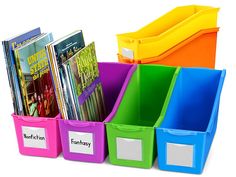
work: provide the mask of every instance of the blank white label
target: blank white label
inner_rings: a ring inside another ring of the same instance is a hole
[[[79,132],[69,131],[69,144],[70,152],[76,153],[89,154],[94,154],[93,145],[93,134],[91,133]]]
[[[193,165],[194,149],[193,145],[177,144],[171,143],[167,143],[167,162],[168,165],[172,165],[188,167],[193,167]]]
[[[128,49],[126,48],[122,48],[122,55],[125,57],[132,59],[134,58],[134,55],[133,50]]]
[[[22,126],[22,132],[24,147],[39,148],[45,149],[47,148],[46,137],[45,130],[44,128],[32,127]]]
[[[138,161],[142,161],[142,141],[138,139],[134,139],[122,138],[117,137],[116,139],[117,149],[117,159],[134,160]]]

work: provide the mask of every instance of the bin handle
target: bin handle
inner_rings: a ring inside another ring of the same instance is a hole
[[[64,121],[65,124],[75,127],[82,127],[95,126],[95,122],[91,122],[79,121]]]
[[[130,38],[126,38],[120,37],[121,40],[126,43],[133,43],[134,41],[134,39]]]
[[[116,125],[112,124],[110,125],[117,129],[121,131],[126,131],[130,132],[141,131],[147,129],[145,127],[135,126],[134,125],[131,129],[129,126],[121,125]]]
[[[39,118],[25,117],[21,117],[19,118],[26,122],[36,123],[41,122],[45,122],[49,119],[45,118]]]
[[[164,129],[162,130],[166,133],[172,134],[170,135],[183,136],[193,136],[197,135],[197,132],[191,131],[181,130],[171,129],[173,130],[168,129]]]

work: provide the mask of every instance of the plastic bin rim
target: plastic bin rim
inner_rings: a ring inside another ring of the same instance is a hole
[[[211,133],[213,128],[214,123],[217,121],[215,117],[216,117],[217,111],[218,107],[217,109],[217,104],[219,104],[220,100],[220,98],[221,92],[223,88],[223,84],[225,79],[226,73],[226,69],[222,69],[224,70],[221,70],[221,74],[217,90],[213,106],[210,118],[210,120],[207,127],[206,131],[209,133]]]
[[[215,33],[219,31],[219,27],[214,28],[204,29],[199,31],[188,38],[180,42],[166,51],[159,55],[160,56],[155,57],[139,59],[131,59],[123,56],[118,53],[118,58],[121,58],[126,62],[131,64],[132,63],[142,64],[149,63],[156,61],[159,61],[164,59],[168,56],[175,52],[177,50],[186,45],[192,41],[196,39],[202,35],[211,33]]]
[[[152,126],[144,126],[140,125],[124,124],[118,123],[106,122],[105,124],[113,127],[123,131],[138,131],[149,130],[147,129],[154,130],[152,129],[156,127]]]
[[[214,11],[218,12],[220,8],[216,7],[207,6],[193,5],[189,5],[187,6],[180,6],[173,9],[168,12],[169,13],[179,8],[190,8],[194,6],[195,8],[200,7],[206,7],[206,9],[203,9],[189,16],[182,21],[181,21],[173,26],[172,26],[168,29],[162,33],[157,36],[153,36],[139,39],[137,38],[133,38],[129,36],[128,35],[136,33],[140,31],[144,28],[145,28],[150,25],[154,22],[160,18],[161,18],[166,15],[167,14],[165,14],[161,16],[157,19],[153,21],[147,25],[146,25],[140,29],[134,32],[131,32],[119,34],[115,35],[122,40],[124,40],[127,42],[131,42],[129,43],[136,42],[143,43],[147,40],[153,39],[153,38],[157,40],[157,39],[162,37],[167,34],[171,32],[180,26],[181,26],[186,23],[187,23],[194,18],[195,18],[205,13],[207,13],[210,11]]]
[[[163,38],[179,28],[180,27],[184,25],[190,21],[191,20],[198,17],[199,16],[205,13],[208,13],[210,11],[217,11],[218,13],[218,10],[214,9],[208,9],[208,10],[203,12],[199,12],[193,15],[188,17],[184,20],[180,22],[172,27],[168,29],[159,35],[158,36],[148,37],[140,39],[138,39],[139,43],[144,43],[153,42],[153,40],[158,40],[162,38]]]
[[[26,122],[39,122],[52,121],[61,119],[61,115],[60,114],[56,114],[58,115],[54,117],[35,117],[31,116],[17,115],[14,113],[12,113],[11,115],[15,120],[15,118],[20,119]]]
[[[160,113],[159,117],[154,125],[154,127],[159,127],[164,119],[169,103],[170,99],[172,95],[172,93],[174,89],[177,78],[181,69],[181,67],[177,67],[171,81],[171,83],[165,99],[164,104],[162,107],[161,113]]]
[[[156,127],[155,128],[156,130],[160,130],[166,133],[168,133],[172,135],[183,136],[193,136],[199,134],[204,134],[207,132],[205,131],[189,130],[182,129],[172,128]]]

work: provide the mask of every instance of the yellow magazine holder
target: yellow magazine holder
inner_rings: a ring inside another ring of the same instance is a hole
[[[180,42],[188,38],[203,29],[212,28],[217,27],[217,13],[219,10],[219,8],[215,8],[208,6],[188,5],[190,6],[184,6],[178,7],[172,10],[146,26],[135,32],[121,34],[117,35],[119,51],[119,54],[128,58],[135,59],[140,59],[154,57],[159,55],[173,47]]]

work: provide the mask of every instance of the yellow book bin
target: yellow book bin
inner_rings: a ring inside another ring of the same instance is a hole
[[[205,29],[217,27],[217,14],[220,8],[215,8],[208,6],[188,5],[190,6],[184,6],[178,7],[172,10],[146,26],[135,32],[120,34],[117,35],[118,42],[119,54],[125,57],[132,59],[140,59],[154,57],[159,55],[163,53],[177,44],[203,29]]]

